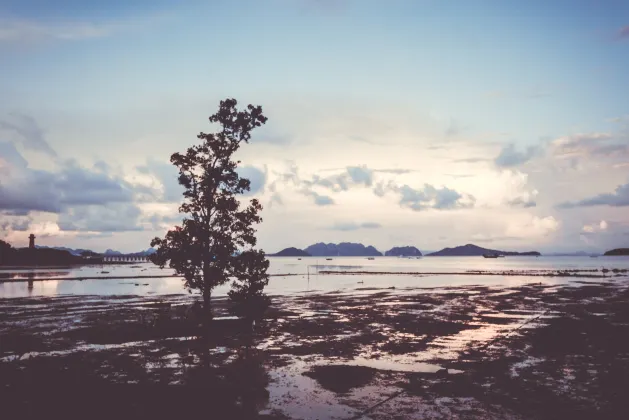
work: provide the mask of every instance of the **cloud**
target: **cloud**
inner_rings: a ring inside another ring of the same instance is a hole
[[[150,157],[145,165],[137,166],[136,169],[142,174],[154,176],[162,185],[162,200],[166,202],[180,202],[182,199],[182,195],[185,189],[178,183],[179,174],[178,169],[170,163],[156,160]]]
[[[282,206],[283,205],[283,201],[281,196],[279,193],[275,192],[271,195],[271,197],[269,201],[269,207],[272,207],[274,203],[275,204]]]
[[[538,146],[530,146],[523,152],[516,150],[515,145],[513,144],[508,144],[502,148],[501,152],[494,160],[495,165],[502,168],[508,168],[518,166],[523,164],[539,154],[540,150]]]
[[[32,222],[32,218],[18,218],[12,217],[7,220],[0,220],[0,228],[1,234],[5,235],[9,231],[17,231],[22,232],[27,230]]]
[[[61,231],[86,232],[112,232],[139,231],[144,229],[140,224],[141,211],[134,203],[118,203],[105,206],[101,205],[80,206],[67,209],[59,215],[57,225]]]
[[[319,194],[313,191],[309,191],[304,194],[310,196],[314,198],[314,203],[318,206],[326,206],[335,204],[334,200],[331,197],[323,195],[319,195]]]
[[[587,234],[588,233],[592,233],[606,231],[608,228],[608,222],[604,220],[602,220],[598,223],[593,223],[588,225],[584,225],[581,231]]]
[[[527,219],[515,220],[509,223],[505,232],[505,236],[511,237],[528,238],[545,237],[558,230],[561,224],[560,222],[552,216],[543,217],[533,216],[529,216]]]
[[[476,157],[477,158],[469,158],[457,159],[453,160],[453,162],[458,163],[478,163],[485,162],[489,161],[489,159]]]
[[[253,166],[248,165],[237,168],[239,176],[250,180],[250,190],[243,195],[253,195],[264,192],[264,188],[267,180],[267,174],[266,167],[264,171],[263,171]]]
[[[629,25],[622,28],[618,31],[618,37],[621,39],[629,39]]]
[[[618,186],[613,193],[603,193],[590,198],[572,202],[565,202],[558,205],[559,208],[573,208],[578,207],[601,206],[622,207],[629,206],[629,183]]]
[[[11,119],[4,119],[0,120],[0,130],[14,131],[18,134],[21,142],[25,148],[31,149],[45,153],[53,157],[57,156],[56,152],[52,149],[45,139],[43,130],[41,128],[33,118],[25,115],[15,114],[16,113],[10,115]]]
[[[399,205],[404,208],[408,208],[414,211],[419,211],[428,209],[445,210],[469,208],[474,207],[475,199],[472,195],[462,194],[452,189],[445,187],[437,188],[429,184],[424,184],[423,188],[419,189],[415,189],[406,184],[399,186],[390,183],[386,185],[378,184],[373,191],[375,195],[382,197],[388,192],[392,192],[399,195]]]
[[[33,211],[59,213],[68,207],[86,205],[108,205],[112,203],[127,203],[133,201],[135,196],[134,186],[118,177],[102,172],[102,166],[96,171],[79,166],[76,162],[70,160],[60,163],[61,167],[56,172],[31,169],[12,143],[0,142],[0,156],[3,162],[2,166],[3,170],[0,174],[0,211],[20,213],[24,214]],[[10,163],[5,167],[4,160]]]
[[[388,168],[390,169],[374,169],[373,172],[376,173],[384,173],[400,175],[401,174],[406,174],[414,172],[414,170],[412,169],[392,168]]]
[[[106,22],[102,23],[94,22],[67,21],[63,22],[46,22],[33,20],[0,18],[0,43],[5,42],[30,42],[50,40],[63,41],[76,41],[86,39],[103,38],[111,35],[131,25],[120,22]]]
[[[536,207],[536,202],[531,198],[527,199],[523,197],[517,197],[517,198],[510,200],[507,201],[507,205],[511,207],[516,207],[527,208]]]
[[[373,182],[373,171],[369,169],[364,165],[359,166],[347,167],[347,172],[351,180],[355,184],[362,184],[366,186],[371,186]]]
[[[553,140],[550,144],[553,156],[560,158],[566,158],[585,157],[594,155],[607,156],[628,151],[627,145],[620,143],[610,143],[613,139],[612,135],[608,133],[583,133],[565,136]]]
[[[347,223],[337,223],[333,225],[330,229],[334,230],[343,231],[353,231],[363,229],[378,229],[382,227],[382,225],[378,223],[374,222],[369,222],[359,223],[349,222]]]

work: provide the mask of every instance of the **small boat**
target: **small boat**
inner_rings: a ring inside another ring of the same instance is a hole
[[[483,254],[483,257],[486,258],[499,258],[499,255],[495,254]]]
[[[370,260],[374,260],[374,257],[369,257],[366,259]]]
[[[301,260],[301,258],[298,258],[298,260]]]
[[[331,258],[326,258],[327,261],[331,261],[333,259]]]

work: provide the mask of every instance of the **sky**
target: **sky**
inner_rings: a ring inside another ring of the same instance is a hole
[[[23,247],[34,232],[40,245],[132,252],[148,248],[150,241],[181,221],[177,208],[182,197],[169,156],[198,142],[196,134],[217,129],[207,121],[223,98],[236,98],[240,106],[261,105],[269,120],[238,153],[241,174],[253,182],[249,198],[257,197],[264,207],[258,231],[259,246],[269,253],[291,246],[303,248],[316,242],[361,242],[384,251],[394,246],[414,245],[423,251],[471,243],[494,249],[552,252],[601,251],[629,245],[629,2],[622,0],[385,0],[228,0],[179,2],[168,0],[88,2],[77,0],[0,0],[0,238]]]

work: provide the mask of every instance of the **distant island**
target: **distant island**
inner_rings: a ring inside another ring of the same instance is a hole
[[[311,245],[304,250],[306,252],[312,256],[322,257],[345,256],[382,256],[382,253],[372,246],[368,246],[358,243],[343,242],[338,244],[328,243],[330,244],[318,243]]]
[[[629,248],[616,248],[618,249],[613,249],[604,253],[604,256],[629,256]]]
[[[270,256],[287,257],[307,257],[311,256],[310,254],[303,250],[294,247],[290,247],[282,250],[277,253],[273,254],[268,255]]]
[[[383,253],[379,251],[373,246],[366,246],[360,243],[343,242],[338,244],[321,242],[309,246],[303,250],[295,247],[286,248],[274,254],[269,254],[269,256],[311,257],[370,257],[383,256]],[[385,256],[422,256],[421,251],[415,247],[411,246],[403,246],[399,247],[394,247],[384,253]]]
[[[415,247],[411,246],[405,246],[401,247],[394,247],[384,253],[385,256],[422,256],[420,250]]]
[[[542,255],[538,251],[520,252],[514,252],[497,250],[487,249],[471,244],[466,244],[466,245],[450,248],[445,248],[439,251],[427,255],[430,256],[482,256],[487,254],[492,255],[515,256],[538,256]]]

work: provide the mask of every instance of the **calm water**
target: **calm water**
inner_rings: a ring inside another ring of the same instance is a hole
[[[371,261],[363,257],[336,257],[329,261],[324,258],[287,258],[271,257],[269,273],[274,274],[298,274],[291,276],[281,276],[271,277],[267,291],[271,295],[281,295],[299,293],[340,291],[350,293],[359,293],[366,288],[396,287],[400,293],[406,288],[473,285],[510,286],[531,282],[560,283],[570,281],[570,278],[492,276],[435,275],[421,276],[395,275],[317,275],[317,270],[354,271],[461,273],[472,270],[500,271],[505,270],[533,270],[629,268],[629,257],[601,257],[597,258],[581,257],[511,257],[496,259],[487,259],[480,257],[427,257],[419,259],[407,259],[391,257],[378,257]],[[46,278],[51,280],[30,282],[0,283],[0,298],[35,296],[50,296],[66,294],[89,294],[108,295],[123,294],[156,295],[178,293],[186,293],[182,286],[182,279],[174,277],[158,278],[90,280],[76,281],[63,278],[102,276],[144,276],[173,274],[171,269],[162,270],[149,263],[144,264],[112,266],[95,266],[65,269],[0,270],[0,278]],[[225,295],[230,285],[224,285],[214,290],[217,296]]]

